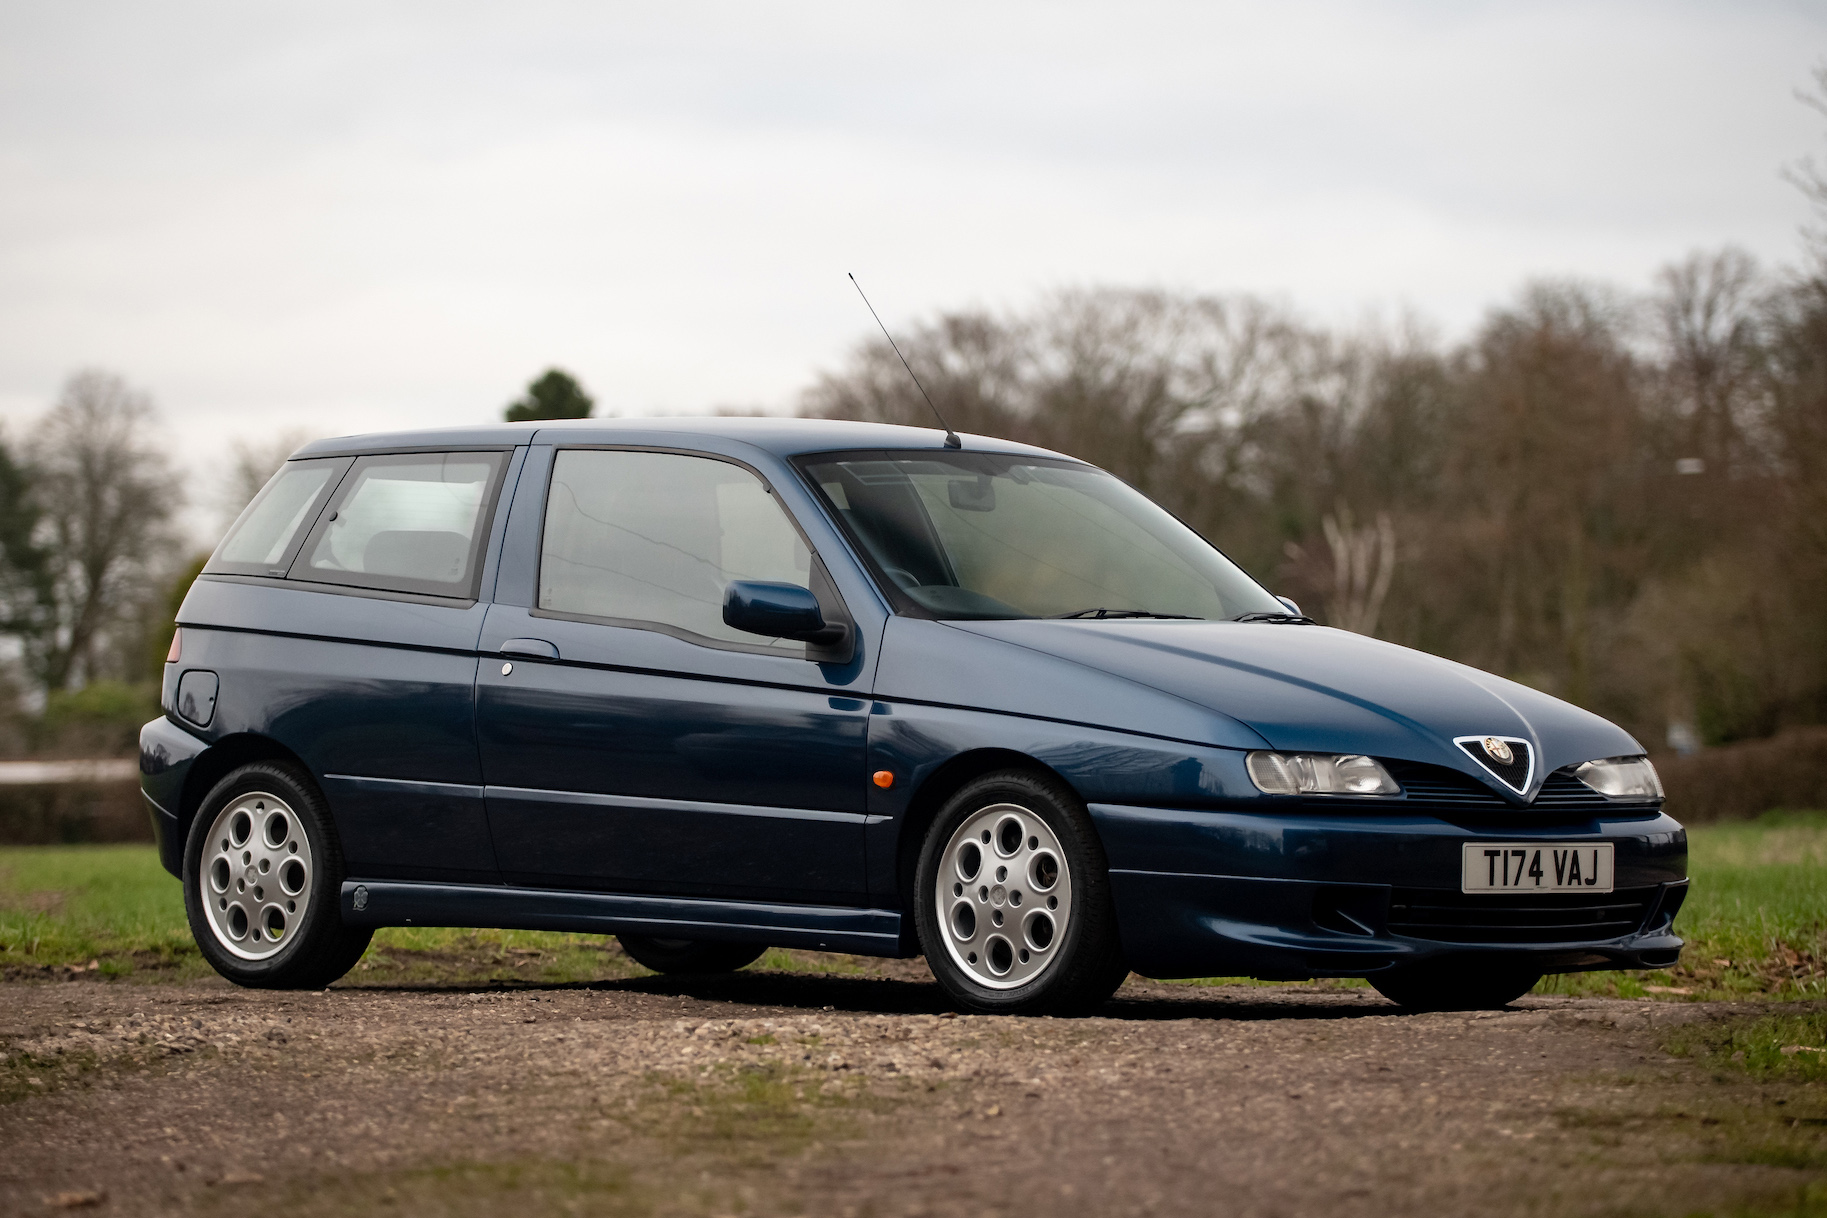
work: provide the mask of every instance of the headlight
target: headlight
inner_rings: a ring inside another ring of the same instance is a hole
[[[1595,790],[1609,797],[1663,798],[1664,791],[1652,763],[1646,757],[1634,757],[1589,761],[1573,769],[1574,776]]]
[[[1363,755],[1290,754],[1254,750],[1246,755],[1246,768],[1254,784],[1266,794],[1286,795],[1305,794],[1392,795],[1401,793],[1399,787],[1378,761]]]

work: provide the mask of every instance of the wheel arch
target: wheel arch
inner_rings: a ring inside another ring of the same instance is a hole
[[[188,835],[191,823],[205,798],[221,779],[239,767],[256,761],[281,761],[291,763],[305,772],[315,785],[315,777],[297,754],[272,738],[255,733],[238,733],[224,737],[199,754],[191,764],[185,778],[179,805],[176,811],[180,842]]]
[[[897,841],[896,862],[896,890],[905,916],[903,939],[912,935],[912,916],[916,868],[927,829],[952,795],[981,775],[1003,770],[1024,770],[1056,781],[1083,801],[1083,797],[1063,774],[1028,754],[1012,749],[986,747],[973,749],[949,759],[925,778],[911,797]]]

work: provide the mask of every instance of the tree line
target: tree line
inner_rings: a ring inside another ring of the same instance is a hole
[[[934,401],[955,428],[1059,449],[1109,469],[1169,508],[1269,585],[1324,622],[1389,639],[1510,676],[1621,721],[1650,746],[1729,742],[1827,718],[1827,268],[1764,271],[1745,253],[1727,248],[1666,266],[1645,295],[1580,281],[1533,282],[1460,341],[1443,344],[1415,324],[1328,329],[1260,298],[1110,288],[1059,292],[1025,312],[948,312],[897,338]],[[812,415],[931,426],[933,416],[888,344],[873,339],[806,393],[801,410]]]
[[[87,369],[70,376],[47,411],[16,440],[0,441],[0,754],[121,752],[131,748],[140,723],[157,713],[158,686],[178,607],[208,555],[182,530],[179,515],[186,505],[185,485],[163,445],[158,415],[149,396],[109,370]],[[259,441],[236,440],[224,475],[203,504],[225,528],[308,435],[294,430]],[[509,421],[589,417],[595,404],[572,375],[549,368],[503,411]]]
[[[1059,292],[1018,313],[946,312],[902,336],[903,348],[945,417],[958,429],[1053,447],[1104,466],[1168,507],[1273,588],[1325,623],[1410,645],[1518,679],[1618,720],[1653,748],[1766,737],[1787,726],[1827,722],[1827,257],[1800,269],[1766,268],[1727,248],[1667,265],[1644,294],[1567,280],[1530,283],[1462,340],[1443,343],[1415,322],[1328,329],[1261,298],[1108,288]],[[9,687],[0,692],[0,752],[122,749],[156,706],[156,685],[176,609],[203,560],[177,528],[183,496],[147,396],[107,371],[74,374],[46,414],[15,443],[0,444],[0,636],[11,649]],[[888,344],[875,338],[806,390],[802,413],[930,426],[929,409]],[[217,505],[226,524],[306,436],[237,444]],[[512,420],[589,417],[595,402],[571,374],[549,368],[503,411]]]

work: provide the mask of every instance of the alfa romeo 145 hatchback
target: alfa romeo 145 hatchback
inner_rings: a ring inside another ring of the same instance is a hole
[[[630,957],[662,973],[740,969],[770,944],[885,956],[923,956],[954,1003],[977,1012],[1087,1010],[1126,976],[1362,977],[1409,1008],[1503,1005],[1550,972],[1672,965],[1681,946],[1671,927],[1686,890],[1686,842],[1640,744],[1605,720],[1525,686],[1409,649],[1313,624],[1177,519],[1113,476],[1067,456],[993,439],[871,424],[761,419],[665,419],[483,427],[318,441],[298,451],[239,517],[184,600],[163,681],[163,715],[142,729],[142,778],[165,867],[182,880],[190,925],[210,964],[242,986],[321,987],[353,966],[378,926],[495,927],[617,934]]]

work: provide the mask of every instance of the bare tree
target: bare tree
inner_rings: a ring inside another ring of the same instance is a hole
[[[1328,623],[1360,634],[1373,635],[1397,565],[1395,529],[1388,512],[1378,512],[1374,523],[1358,527],[1348,505],[1341,501],[1336,513],[1326,515],[1321,522],[1334,564],[1333,593],[1328,602]]]
[[[1671,715],[1693,720],[1712,743],[1827,719],[1827,432],[1827,262],[1775,291],[1748,255],[1727,248],[1669,266],[1646,302],[1596,284],[1534,283],[1451,348],[1414,323],[1332,332],[1253,299],[1105,289],[1058,293],[1017,314],[949,314],[897,336],[923,382],[955,427],[1071,452],[1124,477],[1333,625],[1374,634],[1518,678],[1607,714],[1648,738],[1661,739]],[[805,395],[807,412],[932,427],[930,411],[886,344],[872,338]]]
[[[1676,407],[1687,421],[1685,459],[1701,461],[1698,470],[1720,478],[1743,456],[1744,421],[1758,353],[1757,314],[1765,286],[1754,259],[1742,250],[1729,247],[1711,254],[1694,253],[1682,262],[1662,269],[1657,278],[1660,291],[1654,303],[1663,331],[1667,367]]]
[[[1232,509],[1249,474],[1251,427],[1278,407],[1307,374],[1302,351],[1315,338],[1267,304],[1249,297],[1179,296],[1161,292],[1109,289],[1058,293],[1027,315],[951,314],[903,336],[902,348],[948,421],[959,430],[1006,437],[1074,453],[1107,469],[1154,496],[1202,531],[1223,520],[1234,527],[1245,517]],[[859,347],[846,371],[826,375],[807,393],[802,408],[811,415],[933,426],[931,413],[886,343],[871,339]],[[1278,555],[1279,539],[1266,550]]]
[[[42,514],[38,527],[42,545],[50,552],[51,629],[27,645],[40,678],[50,689],[63,689],[108,675],[108,650],[137,658],[137,641],[118,636],[133,631],[141,607],[156,591],[162,566],[175,550],[171,521],[181,495],[165,456],[152,442],[155,415],[149,398],[110,373],[89,369],[70,377],[54,406],[33,430],[28,451],[35,470],[34,499]]]
[[[1813,156],[1805,156],[1783,168],[1783,176],[1801,190],[1815,210],[1817,219],[1827,219],[1827,173]],[[1813,68],[1813,89],[1795,91],[1796,100],[1827,117],[1827,61]],[[1802,227],[1802,235],[1812,248],[1817,264],[1827,264],[1827,230],[1816,224]]]
[[[220,492],[221,524],[224,531],[294,452],[309,440],[309,435],[302,430],[292,429],[263,440],[237,439],[231,443],[232,460],[227,480]]]

